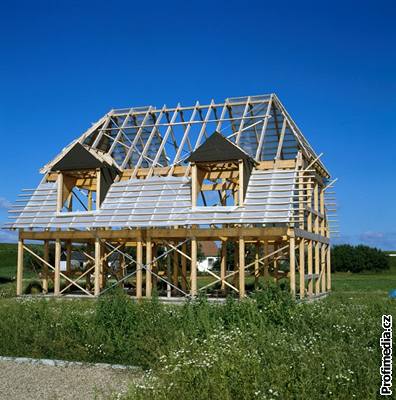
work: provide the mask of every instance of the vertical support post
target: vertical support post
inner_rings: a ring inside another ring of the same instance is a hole
[[[226,275],[227,255],[227,243],[226,241],[222,241],[221,248],[221,258],[220,269],[221,285],[221,290],[224,291],[225,291],[226,287],[224,280]]]
[[[152,272],[151,274],[152,268],[152,245],[151,238],[148,238],[146,242],[146,263],[147,267],[146,268],[146,297],[149,298],[152,296]]]
[[[278,259],[279,253],[278,253],[274,255],[273,267],[274,271],[274,277],[273,279],[276,284],[278,284]],[[277,251],[279,247],[277,243],[274,243],[273,248],[274,251]]]
[[[66,270],[69,274],[71,271],[71,262],[72,248],[72,244],[70,240],[69,239],[66,243]]]
[[[258,289],[259,279],[260,273],[259,258],[260,242],[257,242],[255,245],[255,260],[254,265],[255,283],[255,289]]]
[[[264,259],[264,279],[267,284],[269,281],[269,261],[268,259]],[[263,254],[264,256],[268,255],[269,251],[268,250],[268,241],[266,240],[264,240],[263,250]]]
[[[48,293],[48,265],[45,263],[43,263],[43,278],[42,283],[43,293],[46,294]],[[48,240],[45,240],[44,243],[44,252],[43,257],[44,259],[48,264],[49,260],[49,244]]]
[[[319,278],[320,270],[320,243],[317,241],[315,241],[315,294],[319,294],[320,292],[320,282]],[[319,210],[319,189],[318,184],[319,183],[315,182],[314,187],[314,211],[317,213]],[[319,234],[319,218],[317,214],[315,215],[315,219],[314,226],[315,234]]]
[[[94,295],[97,296],[100,294],[100,284],[101,264],[101,246],[100,239],[96,237],[95,242],[95,247],[94,256],[95,260],[94,275]]]
[[[157,290],[157,287],[158,279],[156,275],[152,275],[152,289]],[[157,246],[154,242],[153,244],[152,251],[152,258],[155,260],[157,256]],[[152,265],[152,271],[156,273],[154,274],[158,274],[158,262],[156,261],[154,261]]]
[[[23,289],[23,275],[24,255],[24,248],[23,250],[24,243],[20,233],[19,232],[18,249],[17,270],[17,285],[16,292],[17,296],[18,296],[22,295]]]
[[[197,294],[197,241],[195,237],[191,238],[191,270],[190,277],[191,281],[190,288],[190,292],[191,296],[196,296]]]
[[[244,202],[244,169],[243,160],[239,160],[239,165],[238,163],[239,169],[239,199],[238,204],[239,206],[243,206]]]
[[[92,211],[92,190],[88,190],[88,211]]]
[[[291,236],[289,240],[289,247],[290,267],[290,290],[292,295],[295,296],[296,292],[295,270],[296,265],[295,260],[295,237]]]
[[[185,256],[182,256],[181,259],[181,273],[182,277],[181,282],[181,287],[183,291],[186,291],[187,289],[187,260]],[[187,254],[187,247],[186,243],[183,243],[181,247],[181,252],[182,250],[183,254]]]
[[[172,282],[174,286],[179,287],[179,254],[175,249],[173,252],[173,265]],[[175,243],[175,247],[177,247],[177,245],[179,244]]]
[[[245,242],[243,237],[240,237],[239,240],[239,297],[242,298],[245,296]]]
[[[303,238],[300,239],[299,248],[299,268],[300,288],[300,299],[304,298],[305,294],[305,242]]]
[[[322,292],[326,292],[326,272],[327,274],[326,267],[326,251],[327,253],[326,245],[322,243],[321,246],[321,290]]]
[[[331,248],[329,243],[327,250],[327,291],[330,291],[331,289]]]
[[[101,169],[99,168],[97,168],[96,173],[96,210],[98,210],[100,209],[101,189]]]
[[[234,243],[234,272],[237,272],[239,268],[239,243],[240,242],[236,241]],[[239,273],[235,273],[233,276],[233,286],[239,289],[239,282],[238,277]]]
[[[313,281],[314,283],[313,274],[313,247],[312,240],[308,240],[307,249],[307,272],[309,276],[308,285],[308,296],[311,297],[313,293]],[[312,206],[312,184],[310,180],[307,185],[307,202],[309,209],[307,219],[307,228],[308,232],[312,232],[312,210],[311,212]]]
[[[197,166],[196,164],[192,164],[191,169],[191,175],[192,183],[191,181],[192,187],[192,207],[196,207],[197,206],[198,190],[198,173]]]
[[[61,253],[61,243],[60,239],[56,239],[55,244],[55,263],[54,268],[55,266],[54,277],[54,295],[59,297],[60,293],[60,273]]]
[[[142,269],[143,261],[143,245],[142,240],[140,234],[137,240],[136,257],[136,298],[138,299],[142,298],[142,289],[143,273]]]
[[[57,185],[57,206],[56,208],[57,212],[61,212],[63,205],[63,173],[59,171],[58,170]]]

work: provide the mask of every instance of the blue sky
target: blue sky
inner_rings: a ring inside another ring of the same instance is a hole
[[[169,105],[229,97],[276,92],[317,152],[324,152],[323,159],[334,177],[338,177],[337,190],[341,236],[338,240],[379,246],[385,249],[396,249],[396,194],[395,173],[396,161],[395,120],[396,98],[396,7],[393,1],[270,2],[264,1],[157,2],[107,1],[27,2],[3,1],[0,16],[0,134],[2,141],[0,179],[0,221],[6,221],[6,208],[23,188],[34,187],[40,179],[38,170],[67,144],[111,108],[145,105]],[[9,233],[2,231],[0,241],[11,240]]]

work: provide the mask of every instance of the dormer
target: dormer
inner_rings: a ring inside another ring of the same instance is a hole
[[[47,179],[49,181],[57,181],[57,213],[84,212],[98,210],[108,191],[115,178],[119,173],[118,169],[102,155],[97,151],[88,148],[77,142],[58,158],[50,167]]]
[[[251,173],[255,163],[254,159],[249,156],[245,151],[216,131],[204,142],[204,143],[191,153],[187,160],[191,165],[192,195],[192,207],[216,207],[243,206],[245,196]]]

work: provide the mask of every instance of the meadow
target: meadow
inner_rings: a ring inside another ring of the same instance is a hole
[[[159,304],[156,299],[136,303],[117,291],[95,301],[83,300],[38,300],[29,298],[13,299],[13,283],[0,284],[0,355],[57,358],[71,360],[118,363],[140,366],[145,372],[142,380],[132,385],[127,393],[114,395],[119,399],[274,399],[376,399],[379,387],[381,317],[384,313],[396,316],[396,302],[388,297],[388,291],[396,286],[396,265],[390,271],[376,274],[360,274],[338,273],[333,275],[333,293],[325,299],[311,303],[295,303],[287,293],[272,286],[266,286],[244,301],[230,299],[224,304],[209,304],[203,297],[180,306]],[[0,276],[12,270],[12,258],[1,258]]]

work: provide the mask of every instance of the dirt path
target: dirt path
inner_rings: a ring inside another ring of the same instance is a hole
[[[106,399],[113,393],[125,392],[129,382],[134,379],[139,379],[139,375],[136,371],[105,368],[101,366],[83,365],[63,366],[35,365],[24,363],[18,363],[14,361],[0,361],[0,399],[15,400],[67,400],[71,399],[75,400]]]

